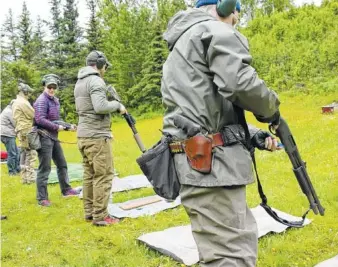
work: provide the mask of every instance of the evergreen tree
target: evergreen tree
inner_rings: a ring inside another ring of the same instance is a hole
[[[44,40],[46,34],[43,28],[44,24],[40,17],[41,16],[38,16],[33,34],[32,43],[32,48],[34,56],[33,59],[33,63],[41,70],[43,70],[47,68],[46,59],[48,57],[46,43]]]
[[[88,41],[88,49],[89,51],[96,50],[102,50],[103,42],[102,38],[103,38],[102,34],[103,35],[99,20],[99,19],[96,12],[97,5],[95,0],[87,0],[87,4],[88,8],[90,11],[90,16],[88,24],[87,33],[86,37]]]
[[[52,17],[49,24],[49,28],[51,32],[52,39],[48,42],[49,45],[50,55],[48,59],[48,65],[50,69],[58,69],[63,67],[62,55],[61,48],[62,47],[61,28],[62,18],[60,8],[61,10],[61,0],[50,0],[50,2],[49,2],[51,6],[50,10]]]
[[[52,36],[57,37],[61,36],[60,35],[61,22],[62,18],[60,15],[61,13],[60,8],[61,10],[61,0],[50,0],[51,9],[50,9],[52,16],[52,23],[50,24],[50,28]]]
[[[17,27],[18,33],[19,44],[20,54],[20,58],[30,63],[33,57],[32,42],[32,23],[30,18],[30,14],[27,8],[26,2],[24,1],[23,3],[22,10]]]
[[[1,56],[2,60],[12,61],[12,60],[16,61],[18,59],[19,47],[19,42],[17,34],[17,32],[15,24],[13,17],[12,9],[9,9],[9,11],[5,21],[2,28],[1,39],[1,49],[2,51]]]
[[[277,12],[282,12],[288,10],[293,7],[293,0],[242,0],[241,3],[242,8],[241,13],[241,17],[244,17],[244,20],[247,22],[261,15],[266,15],[270,16],[272,13]]]
[[[59,74],[65,84],[64,89],[59,93],[63,118],[69,121],[74,121],[76,116],[74,112],[75,108],[75,102],[73,92],[74,86],[77,79],[77,75],[79,68],[83,66],[85,61],[86,50],[80,43],[82,37],[82,33],[77,21],[79,16],[75,0],[66,0],[63,10],[63,17],[61,21],[60,36],[60,40],[62,41],[61,52],[61,59],[62,61],[59,67],[57,74]]]
[[[28,64],[23,60],[19,60],[11,62],[2,62],[1,67],[1,81],[2,85],[1,92],[1,110],[12,101],[15,97],[18,92],[18,82],[23,81],[29,84],[33,88],[37,88],[40,81],[40,73],[36,69],[34,65]],[[37,91],[36,89],[36,93],[40,93]]]
[[[171,19],[171,17],[181,10],[186,10],[187,6],[184,0],[157,0],[157,12],[156,16],[159,17],[159,21],[161,25],[162,30],[165,31],[169,20]]]
[[[162,38],[162,32],[160,22],[155,22],[155,36],[151,42],[149,46],[149,51],[147,55],[141,72],[142,78],[139,83],[132,88],[129,93],[129,105],[133,107],[138,107],[141,112],[152,111],[157,110],[161,105],[161,94],[160,87],[161,89],[162,67],[168,54],[168,50],[166,44]]]
[[[62,24],[61,30],[64,44],[68,45],[72,44],[77,43],[81,40],[82,34],[80,27],[78,25],[78,17],[79,15],[76,4],[76,0],[66,0],[66,4],[64,6]]]
[[[103,27],[104,29],[104,51],[108,58],[113,64],[113,68],[105,74],[108,82],[113,82],[114,86],[119,92],[122,99],[126,101],[128,90],[138,82],[145,56],[149,49],[147,44],[152,37],[151,28],[151,11],[145,5],[138,8],[124,4],[115,5],[109,1],[104,1],[101,6],[100,15],[104,23]]]

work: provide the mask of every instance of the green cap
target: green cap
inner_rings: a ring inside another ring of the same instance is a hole
[[[23,83],[19,83],[18,87],[19,91],[21,91],[25,93],[32,93],[33,91],[33,89],[27,84]]]
[[[43,85],[47,87],[49,85],[53,84],[57,86],[58,89],[58,87],[60,82],[60,78],[57,75],[53,74],[48,74],[44,76],[42,80]]]

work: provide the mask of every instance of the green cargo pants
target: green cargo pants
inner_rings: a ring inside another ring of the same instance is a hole
[[[193,236],[197,245],[200,261],[200,266],[216,267],[252,267],[256,266],[258,239],[258,235],[256,222],[251,212],[246,203],[246,186],[218,187],[199,187],[187,185],[181,185],[181,189],[180,194],[182,203],[190,218]]]
[[[100,221],[108,216],[107,209],[113,176],[113,165],[112,144],[112,140],[109,138],[78,138],[78,146],[83,158],[83,166],[84,170],[83,179],[83,198],[85,215],[86,217],[93,216],[93,220]]]

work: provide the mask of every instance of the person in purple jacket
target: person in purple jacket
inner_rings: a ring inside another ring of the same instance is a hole
[[[68,174],[67,165],[62,148],[58,139],[58,132],[66,129],[64,127],[53,122],[59,120],[60,114],[60,106],[58,98],[54,96],[55,92],[58,87],[60,80],[58,76],[54,74],[48,74],[43,77],[42,82],[44,89],[43,93],[39,96],[34,104],[35,114],[35,125],[38,129],[40,134],[41,147],[38,151],[39,165],[36,182],[37,186],[37,195],[38,205],[50,207],[51,203],[48,198],[47,184],[49,175],[51,171],[51,160],[53,160],[57,168],[57,173],[62,195],[66,197],[78,195],[77,191],[70,187]],[[70,130],[75,131],[76,130],[75,125]]]

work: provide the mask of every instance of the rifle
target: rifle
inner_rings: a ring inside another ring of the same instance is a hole
[[[108,85],[110,86],[107,86],[107,97],[109,101],[115,100],[119,102],[121,102],[121,100],[117,92],[113,86],[112,85]]]
[[[310,204],[310,209],[305,212],[301,221],[289,221],[279,217],[277,213],[267,204],[267,198],[264,193],[258,175],[254,154],[251,155],[257,177],[259,194],[262,200],[261,205],[272,218],[281,223],[293,227],[302,227],[306,216],[311,209],[312,209],[317,216],[318,213],[323,216],[325,209],[321,205],[306,169],[306,163],[302,160],[294,139],[286,122],[283,118],[280,118],[280,123],[275,133],[273,130],[273,125],[269,125],[270,132],[278,137],[281,141],[280,147],[283,147],[287,153],[293,166],[293,171],[302,190],[308,199]],[[193,123],[181,115],[176,115],[173,120],[176,127],[184,130],[188,137],[193,136],[201,132],[201,126]],[[247,130],[247,134],[249,134],[248,129]]]
[[[321,205],[306,169],[306,163],[302,160],[295,141],[293,136],[286,121],[281,117],[279,125],[275,132],[273,130],[273,125],[269,125],[269,129],[272,134],[276,135],[280,139],[289,158],[292,164],[294,173],[303,193],[305,194],[308,200],[310,205],[310,209],[317,215],[318,213],[323,216],[324,214],[325,208]]]
[[[71,129],[73,127],[72,124],[59,120],[54,120],[56,121],[51,121],[54,123],[62,126],[66,129],[64,130],[67,131]]]
[[[134,138],[136,142],[142,153],[144,153],[146,150],[139,135],[135,126],[136,122],[132,115],[128,113],[126,113],[122,115],[124,116],[124,117],[127,122],[133,133]],[[114,100],[121,102],[121,100],[117,92],[113,86],[109,85],[108,87],[107,85],[108,99],[109,101]]]

